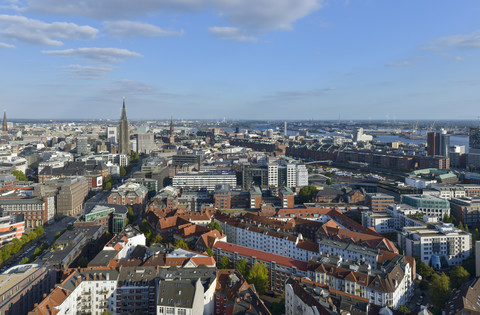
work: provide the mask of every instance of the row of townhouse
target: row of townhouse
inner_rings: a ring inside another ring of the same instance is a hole
[[[29,313],[29,315],[52,314],[62,315],[77,314],[101,314],[106,311],[112,314],[179,314],[190,315],[214,313],[214,297],[217,279],[216,268],[201,266],[194,268],[160,268],[156,266],[136,266],[134,267],[122,267],[118,270],[110,268],[91,268],[70,270],[65,279]]]
[[[312,257],[318,255],[318,246],[313,242],[305,241],[302,235],[298,234],[278,228],[274,228],[239,218],[223,216],[215,216],[214,220],[220,223],[223,231],[227,236],[228,242],[238,245],[248,247],[252,249],[263,251],[304,261],[308,261]]]

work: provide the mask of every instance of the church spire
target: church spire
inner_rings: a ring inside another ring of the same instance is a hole
[[[123,97],[123,105],[121,117],[122,121],[124,119],[126,120],[127,119],[126,112],[125,101],[125,97]]]
[[[4,111],[3,123],[2,128],[2,132],[3,134],[7,134],[8,133],[7,120],[6,115],[6,111]]]
[[[173,119],[173,115],[171,116],[170,129],[170,144],[173,144],[175,142],[174,135],[174,130]]]

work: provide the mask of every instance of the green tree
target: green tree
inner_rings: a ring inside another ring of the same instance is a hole
[[[464,230],[465,229],[462,222],[460,221],[459,225],[458,226],[459,229]]]
[[[411,311],[404,305],[400,305],[400,308],[399,306],[398,311],[404,314],[409,314]]]
[[[212,249],[211,248],[207,248],[206,252],[208,255],[213,257],[214,255],[214,253]]]
[[[133,163],[138,163],[140,160],[139,156],[137,152],[131,151],[130,158],[130,162]]]
[[[29,258],[27,257],[23,257],[20,262],[20,264],[27,264],[29,262]]]
[[[163,238],[159,235],[158,234],[154,236],[151,241],[151,244],[160,243],[164,242],[163,241]]]
[[[326,183],[325,181],[326,185],[330,185],[328,186],[332,185],[332,182],[330,178],[326,179]]]
[[[20,170],[14,170],[10,173],[13,175],[18,179],[16,180],[22,181],[26,181],[28,180],[25,174],[26,173],[24,173]]]
[[[176,241],[174,245],[175,247],[176,248],[189,249],[189,246],[184,240],[180,239]]]
[[[248,277],[248,282],[254,285],[257,292],[260,295],[266,292],[268,288],[269,279],[268,278],[268,270],[262,262],[256,262],[250,270]]]
[[[129,222],[133,222],[135,219],[135,215],[132,207],[130,206],[128,206],[127,219],[128,217]]]
[[[317,191],[318,191],[315,186],[311,185],[302,187],[299,193],[299,198],[300,202],[310,202],[314,196]]]
[[[213,222],[209,223],[207,227],[211,229],[212,230],[217,230],[221,233],[222,233],[222,229],[220,223],[215,221],[216,222]]]
[[[119,173],[120,171],[120,176],[126,176],[127,172],[125,168],[126,167],[120,166],[120,170]]]
[[[112,186],[112,183],[111,182],[107,182],[105,185],[104,190],[108,191],[111,190]]]
[[[434,273],[431,279],[431,283],[429,287],[430,296],[432,300],[434,305],[442,309],[444,305],[448,299],[450,294],[450,280],[448,276],[444,273],[440,275]]]
[[[416,270],[418,274],[419,274],[425,279],[429,278],[433,275],[434,271],[432,267],[429,266],[425,263],[423,261],[417,260],[417,266]]]
[[[466,269],[461,266],[454,266],[450,272],[450,276],[451,284],[452,288],[458,288],[465,282],[469,280],[470,274]]]
[[[231,268],[231,264],[230,259],[226,256],[222,256],[220,260],[220,264],[219,269],[229,269]]]
[[[247,261],[243,258],[236,263],[236,268],[242,276],[246,279],[248,278],[249,271],[249,267]]]
[[[445,214],[443,218],[443,222],[446,223],[452,223],[452,220],[450,216],[447,215],[449,214]]]

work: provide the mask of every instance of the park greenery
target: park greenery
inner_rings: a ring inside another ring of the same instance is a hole
[[[149,246],[151,244],[158,243],[162,243],[163,239],[160,235],[156,234],[150,227],[146,219],[144,219],[141,223],[139,227],[140,231],[145,235],[147,245]]]
[[[38,226],[35,230],[23,235],[20,239],[16,238],[11,242],[7,244],[0,249],[0,264],[7,260],[12,256],[16,254],[27,244],[42,236],[44,232],[43,226]]]
[[[231,264],[230,260],[227,256],[223,256],[220,258],[220,262],[219,267],[221,269],[229,269],[231,268]]]
[[[247,281],[249,283],[254,285],[257,293],[262,294],[268,290],[269,284],[268,274],[268,270],[265,265],[261,262],[255,262],[251,269],[247,261],[243,258],[236,262],[236,269]]]

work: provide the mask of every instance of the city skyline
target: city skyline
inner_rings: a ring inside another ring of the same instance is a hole
[[[379,1],[264,0],[235,2],[194,0],[153,2],[147,1],[84,1],[82,6],[76,1],[7,0],[0,5],[0,55],[3,60],[4,75],[0,82],[4,88],[0,107],[13,119],[118,119],[122,99],[125,95],[130,119],[168,119],[171,115],[178,119],[239,119],[298,120],[346,120],[465,119],[477,116],[476,107],[480,99],[475,91],[478,83],[480,36],[477,19],[480,5],[473,1],[458,2],[410,1],[389,4]]]

